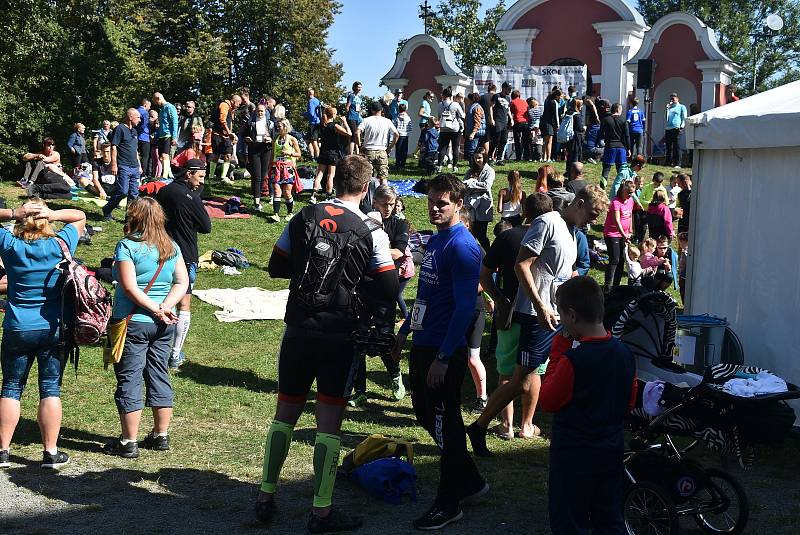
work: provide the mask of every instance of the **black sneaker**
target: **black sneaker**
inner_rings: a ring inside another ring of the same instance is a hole
[[[43,455],[43,459],[41,464],[41,468],[48,469],[56,469],[61,467],[69,462],[69,456],[65,453],[59,450],[56,454],[52,454],[44,450]]]
[[[277,510],[274,499],[269,501],[256,501],[254,508],[256,517],[258,521],[265,524],[269,524],[274,516]]]
[[[459,500],[459,504],[463,504],[465,502],[470,500],[479,498],[487,494],[490,488],[488,484],[483,479],[479,479],[475,485],[471,485],[465,490],[462,496]]]
[[[490,457],[494,455],[486,446],[486,438],[487,430],[478,426],[477,422],[474,422],[466,427],[466,433],[469,438],[472,445],[473,452],[476,456],[483,457]]]
[[[168,436],[157,436],[151,431],[143,440],[141,444],[141,448],[146,449],[161,451],[166,451],[170,449]]]
[[[424,515],[413,521],[413,527],[418,530],[439,530],[451,523],[458,521],[463,517],[463,512],[459,506],[448,507],[434,504]]]
[[[486,407],[488,399],[486,398],[476,398],[472,409],[472,413],[478,415],[482,414],[483,411]]]
[[[309,517],[307,528],[309,532],[313,534],[337,532],[342,531],[353,531],[359,529],[362,525],[362,518],[355,517],[336,509],[331,509],[329,514],[325,517],[319,517],[312,512]]]
[[[9,450],[0,450],[0,468],[6,468],[11,466],[10,461]]]
[[[103,446],[102,451],[107,454],[118,456],[125,458],[137,458],[139,455],[139,450],[137,442],[128,442],[127,444],[123,445],[117,437]]]

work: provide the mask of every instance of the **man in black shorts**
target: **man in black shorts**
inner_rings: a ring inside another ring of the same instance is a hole
[[[178,305],[178,318],[172,350],[168,363],[171,369],[176,369],[186,360],[182,348],[188,334],[191,319],[190,310],[192,289],[196,278],[198,263],[197,232],[207,234],[211,232],[211,220],[203,205],[199,193],[203,187],[206,171],[205,163],[198,159],[191,159],[186,162],[185,168],[176,169],[176,177],[174,181],[160,190],[156,196],[164,211],[167,219],[166,228],[169,235],[180,247],[189,277],[189,286],[187,292]]]
[[[213,152],[209,166],[210,176],[212,178],[216,177],[216,171],[218,163],[222,158],[222,181],[226,183],[232,182],[227,177],[233,150],[234,137],[233,130],[233,120],[236,109],[241,105],[243,99],[238,95],[234,94],[229,99],[225,99],[217,103],[212,113],[212,133],[211,137],[212,151]]]
[[[335,199],[308,206],[286,226],[272,253],[268,268],[271,277],[291,279],[285,319],[286,328],[281,345],[279,359],[277,408],[266,439],[262,481],[255,508],[258,519],[267,524],[276,513],[275,494],[280,470],[288,453],[294,427],[305,406],[308,393],[315,379],[317,392],[316,414],[317,430],[314,451],[315,485],[313,507],[307,526],[311,534],[354,530],[361,526],[361,520],[331,507],[333,489],[341,444],[340,428],[357,363],[353,333],[359,328],[360,300],[358,294],[368,295],[374,300],[392,304],[398,291],[398,277],[390,254],[388,237],[379,224],[359,210],[359,203],[366,193],[372,167],[364,157],[353,155],[344,158],[337,167],[334,180],[337,195]]]

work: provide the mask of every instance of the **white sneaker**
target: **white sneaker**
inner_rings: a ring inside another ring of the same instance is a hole
[[[289,221],[293,216],[295,214],[291,213],[288,213],[284,220],[284,221],[289,222]]]
[[[281,220],[280,216],[278,214],[274,214],[274,212],[270,217],[269,215],[269,219],[275,222],[280,222]]]
[[[593,158],[588,158],[587,161],[587,163],[593,164],[597,164],[597,161]]]
[[[262,212],[263,210],[263,205],[259,203],[257,204],[255,204],[254,209],[258,212]]]
[[[312,195],[309,200],[309,203],[312,204],[316,204],[318,201],[314,195]]]
[[[227,177],[226,177],[221,180],[221,182],[224,184],[229,185],[233,185],[234,183],[234,181]]]
[[[677,165],[673,167],[673,170],[680,170],[683,168],[679,165]]]

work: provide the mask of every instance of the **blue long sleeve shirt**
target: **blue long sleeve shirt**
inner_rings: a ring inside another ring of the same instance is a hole
[[[575,267],[577,272],[580,276],[584,276],[588,274],[590,267],[590,257],[589,253],[588,240],[583,231],[576,229],[574,232],[576,242],[577,252],[576,263]]]
[[[665,130],[673,129],[684,128],[687,115],[687,109],[683,104],[677,103],[667,108],[666,115],[666,123]]]
[[[417,345],[438,347],[440,353],[449,358],[457,348],[466,345],[466,332],[473,314],[477,293],[481,260],[480,246],[461,222],[448,229],[439,231],[428,241],[419,274],[417,297],[411,314],[406,319],[400,330],[401,335],[413,330],[413,343]]]
[[[171,137],[172,139],[177,141],[178,137],[179,121],[177,111],[174,105],[168,102],[162,107],[159,113],[159,126],[156,137],[161,138]]]
[[[136,127],[138,134],[138,141],[151,142],[150,134],[149,111],[142,106],[138,106],[137,110],[140,116],[140,123]]]
[[[315,97],[313,97],[308,100],[306,115],[310,125],[316,125],[320,124],[321,120],[321,115],[318,109],[320,106],[320,100]]]

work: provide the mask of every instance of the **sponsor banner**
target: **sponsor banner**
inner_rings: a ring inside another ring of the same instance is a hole
[[[474,66],[474,84],[478,92],[483,94],[490,83],[495,83],[499,92],[503,82],[509,82],[513,89],[518,89],[524,99],[531,97],[542,103],[553,87],[558,86],[566,93],[567,87],[573,84],[577,89],[577,95],[585,95],[587,88],[587,66],[582,66],[531,66],[527,67],[513,66]]]

